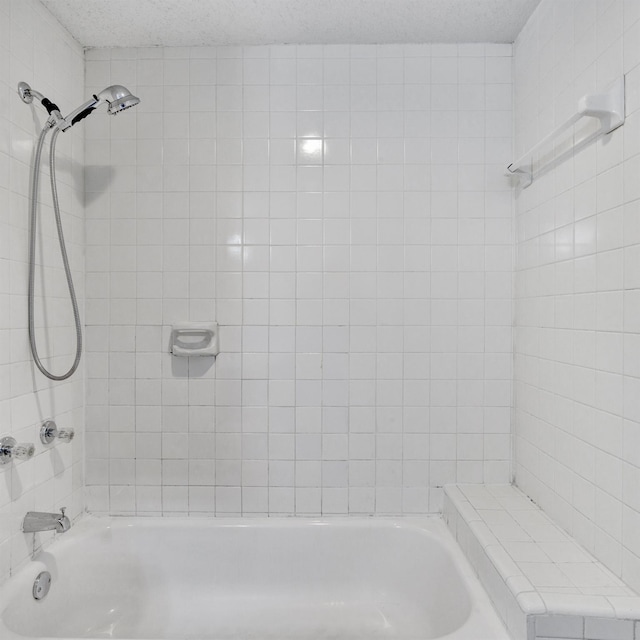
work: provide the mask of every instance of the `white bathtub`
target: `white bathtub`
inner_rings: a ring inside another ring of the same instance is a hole
[[[314,639],[358,640],[387,639],[508,640],[508,637],[464,557],[439,518],[413,520],[345,519],[324,521],[127,518],[109,519],[87,517],[0,588],[0,639],[5,640],[57,638],[99,638],[177,640]],[[49,594],[39,602],[32,597],[32,582],[41,571],[49,571],[53,579]]]

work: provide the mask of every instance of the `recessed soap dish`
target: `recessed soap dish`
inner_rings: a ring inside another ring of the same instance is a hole
[[[218,334],[218,327],[217,323],[182,322],[172,325],[171,340],[171,353],[175,356],[179,357],[208,356],[214,357],[219,353]]]

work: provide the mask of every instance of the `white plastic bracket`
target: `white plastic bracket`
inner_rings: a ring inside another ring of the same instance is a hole
[[[586,95],[581,98],[579,102],[579,112],[581,115],[598,118],[601,122],[601,128],[600,133],[608,134],[625,123],[625,90],[624,75],[613,83],[605,93]]]
[[[533,180],[533,172],[531,168],[527,169],[521,168],[511,170],[511,164],[508,168],[509,172],[506,176],[511,176],[519,178],[518,184],[522,188],[527,188],[532,184]]]

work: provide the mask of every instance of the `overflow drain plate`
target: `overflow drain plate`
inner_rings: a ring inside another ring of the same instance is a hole
[[[51,585],[52,578],[50,573],[46,571],[39,573],[34,582],[32,592],[34,599],[39,600],[43,599],[48,593]]]

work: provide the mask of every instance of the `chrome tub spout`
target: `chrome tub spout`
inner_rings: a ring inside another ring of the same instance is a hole
[[[65,508],[62,508],[60,514],[56,513],[34,512],[28,512],[24,519],[22,528],[23,532],[28,533],[53,530],[59,533],[63,533],[69,530],[71,526],[71,522],[65,514]]]

